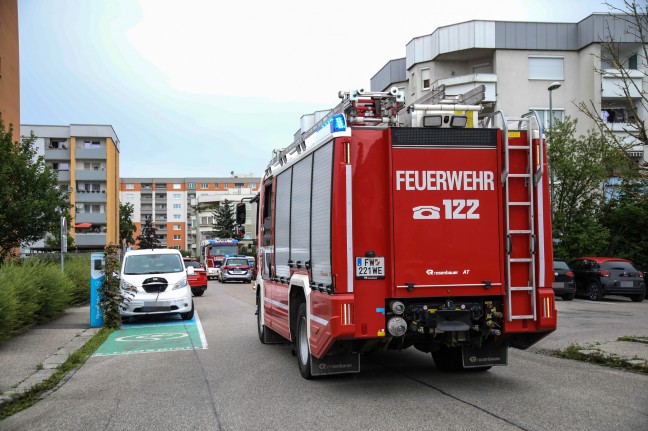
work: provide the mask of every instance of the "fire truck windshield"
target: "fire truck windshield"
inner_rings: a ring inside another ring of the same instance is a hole
[[[215,244],[210,247],[210,255],[213,256],[238,255],[238,245],[234,244],[222,245]]]

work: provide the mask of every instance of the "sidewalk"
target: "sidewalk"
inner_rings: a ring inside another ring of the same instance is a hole
[[[64,315],[50,322],[36,326],[0,345],[0,405],[10,400],[14,394],[23,392],[50,377],[55,371],[58,366],[67,360],[68,356],[83,346],[100,328],[89,328],[89,304],[67,309]]]

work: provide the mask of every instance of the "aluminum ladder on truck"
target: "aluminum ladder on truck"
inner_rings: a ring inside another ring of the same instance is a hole
[[[527,319],[538,320],[536,293],[537,289],[536,262],[537,251],[536,218],[534,207],[534,202],[536,198],[536,189],[540,183],[543,173],[541,157],[543,153],[540,122],[536,113],[532,111],[520,117],[505,117],[502,112],[498,111],[487,117],[484,125],[488,125],[497,115],[501,118],[504,137],[504,157],[501,179],[504,190],[504,207],[506,244],[505,267],[507,307],[507,321]],[[515,292],[528,292],[530,314],[516,314],[513,305]],[[509,123],[517,123],[516,131],[526,130],[526,139],[523,143],[517,142],[512,146],[509,141]],[[510,156],[516,157],[519,152],[523,153],[525,167],[523,171],[511,172]],[[517,226],[512,229],[511,211],[524,212],[528,224],[524,227]],[[524,198],[512,196],[511,180],[525,182],[526,194]],[[533,138],[537,131],[539,142],[537,167],[534,167]],[[513,246],[520,243],[529,245],[525,247],[517,247],[514,254]]]

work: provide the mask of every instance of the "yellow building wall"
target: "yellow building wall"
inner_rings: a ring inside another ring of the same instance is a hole
[[[119,175],[119,152],[115,143],[110,137],[106,137],[106,196],[106,218],[107,220],[106,245],[114,244],[119,246],[119,190],[120,186]]]

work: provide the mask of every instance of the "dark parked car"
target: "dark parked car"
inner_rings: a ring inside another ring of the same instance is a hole
[[[188,275],[188,282],[191,288],[191,290],[194,296],[202,296],[204,292],[207,288],[208,280],[205,269],[197,260],[192,258],[184,257],[183,261],[186,268],[190,267],[190,266],[194,268],[194,275]]]
[[[566,301],[570,301],[574,299],[576,291],[575,280],[575,275],[565,261],[555,259],[553,266],[555,279],[552,285],[555,296],[560,297]]]
[[[636,269],[632,262],[626,259],[610,257],[584,257],[576,259],[571,265],[576,279],[576,294],[584,294],[591,300],[600,300],[607,295],[616,295],[629,297],[633,302],[640,302],[644,300],[646,295],[646,287],[642,272]]]

